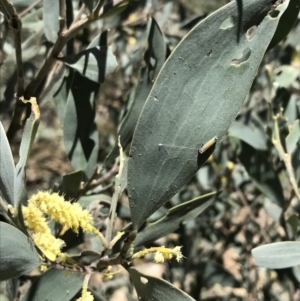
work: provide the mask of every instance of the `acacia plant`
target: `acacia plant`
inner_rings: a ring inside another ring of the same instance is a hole
[[[100,273],[103,281],[112,278],[121,267],[127,270],[139,296],[144,300],[193,300],[190,296],[164,280],[140,273],[132,264],[135,259],[153,253],[155,263],[170,260],[185,261],[180,245],[170,249],[163,246],[149,247],[153,241],[175,231],[181,223],[200,215],[219,195],[218,190],[170,208],[167,213],[155,222],[151,222],[150,217],[176,194],[193,176],[207,160],[228,130],[244,101],[270,43],[276,44],[283,37],[281,19],[294,1],[279,1],[263,0],[233,1],[211,14],[195,26],[181,41],[166,59],[167,50],[163,35],[156,21],[149,17],[144,34],[147,44],[136,88],[126,113],[120,122],[117,142],[105,160],[99,159],[99,138],[95,121],[95,101],[106,75],[115,72],[118,64],[111,47],[107,45],[107,31],[103,30],[84,50],[76,52],[73,38],[89,26],[107,18],[116,20],[127,7],[129,1],[85,1],[73,19],[72,1],[61,1],[44,0],[43,7],[33,10],[35,3],[20,17],[12,1],[1,0],[0,9],[13,35],[15,53],[5,56],[1,68],[1,86],[16,72],[14,115],[6,133],[0,123],[0,172],[1,208],[0,281],[7,281],[11,299],[16,300],[20,277],[39,267],[40,272],[21,300],[71,300],[81,290],[77,300],[104,300],[87,287],[92,273]],[[47,100],[54,101],[62,127],[65,149],[74,171],[63,176],[60,184],[48,191],[38,191],[29,197],[26,190],[26,165],[39,126],[41,103]],[[38,54],[39,48],[46,38],[48,50],[33,79],[28,79],[24,74],[25,63]],[[124,228],[116,225],[117,206],[123,193],[128,196],[130,208],[130,220]],[[97,240],[97,247],[81,249],[80,254],[72,254],[67,251],[79,245],[82,233],[88,233]],[[33,34],[22,43],[22,24],[26,24],[24,19],[33,20],[42,13],[42,23],[36,23]],[[18,162],[15,167],[10,145],[19,129],[23,129]],[[104,196],[98,192],[105,178],[116,173],[113,194]],[[105,215],[102,208],[110,210]],[[129,156],[122,150],[129,149]]]

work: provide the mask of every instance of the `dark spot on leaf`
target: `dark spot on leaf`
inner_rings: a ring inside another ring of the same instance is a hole
[[[269,16],[272,18],[277,18],[277,17],[280,13],[281,12],[277,10],[273,10],[269,12]]]

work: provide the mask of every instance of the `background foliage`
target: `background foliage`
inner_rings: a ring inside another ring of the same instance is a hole
[[[226,23],[218,24],[226,12],[210,15],[227,1],[172,1],[116,1],[107,6],[100,19],[79,30],[63,48],[64,37],[58,38],[61,24],[55,22],[59,9],[57,1],[38,1],[14,0],[22,22],[21,41],[24,91],[20,87],[15,51],[16,35],[5,20],[1,18],[0,56],[1,190],[3,198],[12,206],[21,203],[38,190],[50,190],[62,192],[67,199],[75,199],[94,214],[97,227],[102,231],[108,226],[109,205],[114,197],[114,178],[119,168],[115,162],[118,155],[117,136],[121,134],[121,142],[129,161],[119,182],[121,188],[117,208],[116,229],[123,229],[132,219],[133,227],[140,230],[134,243],[135,249],[160,245],[171,247],[180,245],[185,259],[181,262],[152,263],[152,258],[136,259],[131,270],[116,274],[113,279],[103,282],[100,273],[94,273],[89,285],[95,300],[137,300],[135,289],[142,298],[172,299],[221,300],[294,300],[300,299],[299,202],[300,196],[298,188],[300,174],[299,155],[300,36],[299,1],[291,0],[285,20],[275,24],[275,17],[267,21],[259,14],[267,11],[262,1],[248,1],[240,15],[248,27],[238,27],[241,20],[226,18]],[[26,275],[2,283],[0,298],[4,300],[41,300],[76,300],[83,276],[66,278],[63,270],[51,269],[38,278],[38,271],[28,272],[37,265],[34,257],[21,259],[22,267],[14,276]],[[68,233],[62,238],[68,243],[64,251],[77,256],[73,259],[87,264],[100,254],[102,247],[94,236]],[[15,94],[37,96],[40,112],[32,101],[24,131],[19,131],[20,125],[13,120],[18,113]],[[94,6],[94,1],[82,1],[88,7],[82,12],[79,1],[67,1],[67,28],[80,12],[84,18]],[[38,83],[32,84],[51,48],[62,54],[52,68],[45,68],[46,76]],[[172,52],[186,34],[200,21],[211,15],[198,37],[196,30]],[[21,231],[1,223],[1,232],[12,231],[24,248],[32,248],[21,242],[27,237]],[[219,143],[195,160],[199,148],[216,135]],[[231,27],[245,32],[235,49],[239,32],[226,30]],[[19,265],[12,254],[7,268]],[[221,55],[225,68],[214,69]],[[155,81],[167,57],[171,63],[164,66],[157,82]],[[174,286],[188,293],[191,297],[178,293]],[[149,98],[140,119],[138,119],[149,93]],[[26,232],[21,218],[17,225]],[[151,285],[148,292],[142,279]],[[7,217],[1,212],[1,221],[7,221]],[[151,276],[162,277],[173,285]],[[133,138],[131,156],[128,149]],[[7,244],[14,244],[7,235]],[[197,172],[198,168],[208,159],[207,163]],[[255,263],[272,269],[256,267]],[[143,206],[135,206],[140,199]],[[235,117],[227,135],[228,126]],[[138,126],[133,139],[134,126]],[[269,50],[263,55],[271,40]],[[243,66],[236,70],[234,64]],[[154,108],[153,101],[160,105]],[[6,131],[8,140],[3,139]],[[290,34],[283,38],[292,27]]]

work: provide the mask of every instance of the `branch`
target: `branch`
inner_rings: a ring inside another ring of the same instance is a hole
[[[62,28],[65,28],[64,22],[65,12],[64,1],[60,0],[60,17],[62,17],[60,24],[60,29],[57,40],[48,56],[34,78],[24,91],[23,88],[23,82],[20,81],[20,89],[18,89],[18,96],[23,96],[24,94],[24,99],[29,99],[34,95],[36,90],[52,68],[56,62],[56,59],[60,54],[67,42],[77,35],[81,30],[98,19],[100,10],[104,3],[104,0],[99,0],[98,4],[97,4],[93,14],[75,23],[68,29],[62,30]],[[26,107],[23,102],[17,101],[14,114],[11,123],[7,132],[7,136],[10,141],[13,138],[16,132],[24,126],[25,119],[24,112]],[[11,3],[7,0],[3,0],[2,5],[8,8],[11,12],[15,13],[15,10]],[[21,48],[21,43],[19,43],[18,51],[16,48],[16,54],[20,52]],[[17,62],[18,64],[18,59],[21,59],[21,55],[18,55]],[[18,19],[20,22],[16,24],[21,24],[20,19],[17,14]],[[17,74],[23,74],[23,70],[21,72]],[[18,32],[19,36],[20,38],[20,32]]]
[[[15,46],[17,74],[17,98],[23,96],[24,90],[24,80],[23,65],[22,58],[21,37],[21,31],[22,25],[21,20],[18,14],[17,13],[15,8],[12,3],[8,0],[2,0],[2,3],[1,3],[5,10],[8,16],[8,21],[10,25],[13,30],[14,40]]]
[[[108,243],[112,242],[111,241],[112,235],[114,228],[115,221],[116,215],[116,210],[118,201],[122,193],[121,185],[120,182],[120,178],[121,178],[124,166],[124,160],[123,150],[120,141],[120,135],[118,138],[118,143],[120,155],[120,162],[119,171],[117,175],[115,177],[115,189],[114,193],[112,197],[110,212],[109,217],[109,222],[108,226],[106,230],[106,235],[105,237]]]
[[[64,0],[59,0],[59,24],[60,28],[58,34],[58,35],[62,34],[66,29],[66,1]]]

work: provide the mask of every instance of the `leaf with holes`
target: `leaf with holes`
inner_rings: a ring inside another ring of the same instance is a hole
[[[144,223],[146,219],[173,196],[197,171],[213,151],[217,137],[219,141],[226,133],[238,112],[250,88],[268,45],[274,34],[281,16],[288,4],[288,0],[276,7],[268,0],[244,1],[242,23],[238,25],[238,13],[236,1],[232,2],[210,15],[196,26],[179,44],[166,61],[159,74],[144,106],[136,127],[131,148],[128,170],[128,190],[133,225],[136,230]],[[197,151],[203,146],[204,153]],[[278,14],[274,15],[275,9]]]
[[[188,295],[165,280],[143,274],[139,272],[134,268],[129,269],[130,276],[136,289],[139,296],[144,301],[162,301],[160,300],[169,301],[191,301],[195,300]]]

